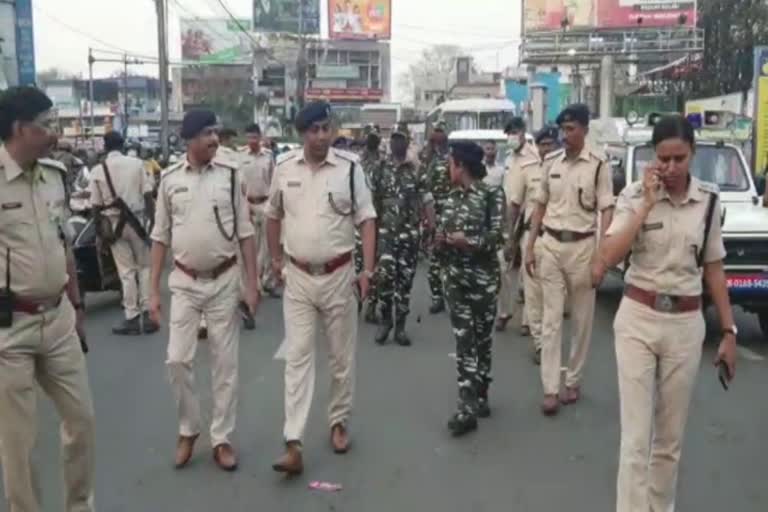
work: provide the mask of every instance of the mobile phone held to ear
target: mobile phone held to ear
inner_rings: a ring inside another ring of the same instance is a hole
[[[724,390],[727,392],[729,388],[728,384],[731,379],[731,375],[726,362],[720,361],[718,364],[718,378]]]

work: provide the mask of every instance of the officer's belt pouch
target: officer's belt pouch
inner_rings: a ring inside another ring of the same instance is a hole
[[[15,307],[15,295],[9,288],[0,288],[0,328],[10,328],[13,323],[13,314]]]

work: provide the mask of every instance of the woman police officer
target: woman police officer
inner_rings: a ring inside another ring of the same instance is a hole
[[[497,252],[502,243],[502,224],[504,205],[504,193],[501,187],[491,187],[481,181],[487,173],[482,162],[484,155],[483,150],[475,143],[456,143],[451,146],[449,170],[452,189],[438,221],[438,229],[435,239],[444,269],[444,284],[455,338],[459,388],[458,409],[448,423],[448,427],[456,437],[477,429],[477,417],[489,417],[488,390],[490,382],[492,333],[495,319],[500,272]]]
[[[701,359],[705,328],[702,306],[703,278],[724,329],[715,364],[722,367],[730,381],[735,374],[736,334],[723,267],[725,254],[720,225],[720,206],[717,187],[699,180],[690,174],[695,142],[693,126],[680,116],[662,118],[654,127],[652,140],[657,159],[647,167],[642,180],[627,187],[619,197],[614,218],[600,250],[600,256],[607,267],[615,266],[630,254],[624,295],[614,323],[620,397],[621,441],[617,489],[617,512],[664,512],[674,510],[679,459],[691,396]]]

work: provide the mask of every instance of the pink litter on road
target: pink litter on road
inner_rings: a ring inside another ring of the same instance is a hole
[[[309,485],[309,489],[331,492],[336,492],[342,490],[342,485],[334,483],[318,481],[312,481]]]

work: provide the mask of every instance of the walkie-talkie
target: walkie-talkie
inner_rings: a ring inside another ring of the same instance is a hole
[[[10,268],[11,263],[10,258],[11,249],[7,247],[6,252],[6,266],[5,287],[0,289],[0,328],[10,328],[13,323],[13,317],[15,297],[11,289]]]

